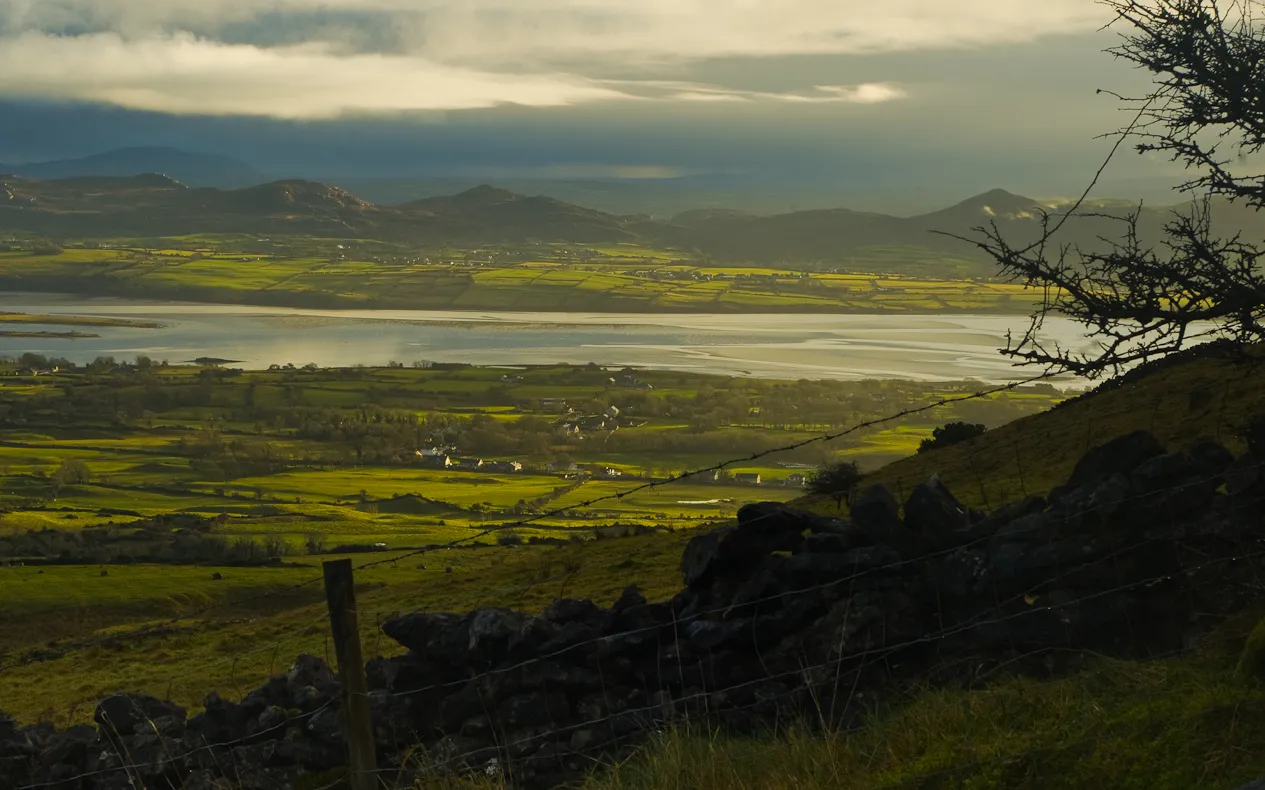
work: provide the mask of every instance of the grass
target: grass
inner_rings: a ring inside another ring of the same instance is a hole
[[[328,657],[328,622],[320,583],[288,595],[250,601],[262,592],[277,591],[320,576],[317,559],[304,560],[296,567],[243,569],[221,567],[223,581],[212,581],[212,569],[154,565],[114,568],[103,578],[99,566],[26,567],[0,568],[0,633],[4,634],[0,649],[24,646],[0,662],[4,664],[36,647],[51,651],[50,639],[64,647],[115,632],[127,638],[66,653],[62,658],[5,668],[5,710],[25,721],[48,717],[63,723],[90,717],[93,702],[113,690],[159,693],[195,710],[210,689],[242,694],[285,667],[300,651]],[[396,611],[465,611],[483,606],[504,606],[534,613],[559,596],[582,595],[608,606],[628,584],[638,584],[650,598],[668,598],[679,586],[678,560],[686,535],[663,533],[558,547],[532,546],[443,551],[357,572],[357,593],[366,658],[397,653],[401,648],[382,637],[378,624]],[[207,605],[246,599],[243,603],[181,618]],[[137,626],[163,623],[162,631],[136,632]],[[355,563],[394,555],[353,556]],[[61,595],[72,586],[82,590],[71,597]]]
[[[792,727],[755,739],[676,729],[612,771],[593,776],[585,790],[893,788],[1232,788],[1265,772],[1265,685],[1250,672],[1236,672],[1242,645],[1260,613],[1250,612],[1213,635],[1192,655],[1146,663],[1100,660],[1090,670],[1057,681],[1007,680],[974,691],[919,689],[912,696],[888,699],[854,732],[825,736]],[[195,710],[209,689],[237,696],[284,668],[299,651],[328,656],[326,616],[319,583],[280,595],[300,582],[319,579],[319,558],[303,556],[280,568],[213,568],[168,565],[100,566],[0,567],[0,665],[6,665],[4,707],[22,720],[84,721],[97,698],[116,689],[156,693]],[[1206,358],[990,431],[968,443],[900,460],[871,475],[904,493],[934,471],[971,504],[988,505],[1060,483],[1087,446],[1142,427],[1177,447],[1205,433],[1241,449],[1230,427],[1265,407],[1261,368]],[[357,572],[360,625],[367,658],[400,649],[380,635],[379,622],[398,611],[463,611],[482,606],[503,606],[534,613],[556,597],[583,596],[605,605],[634,582],[653,600],[664,600],[679,590],[679,559],[690,532],[677,531],[564,545],[444,549]],[[298,535],[310,529],[394,540],[469,536],[474,522],[432,523],[440,513],[374,513],[332,500],[364,490],[379,495],[414,492],[467,503],[509,493],[532,476],[472,486],[474,475],[383,467],[298,470],[229,482],[224,497],[201,489],[182,496],[102,484],[72,487],[61,499],[79,519],[94,517],[92,507],[129,500],[161,512],[178,499],[197,507],[235,508],[225,533]],[[146,474],[178,475],[151,465],[171,460],[154,434],[134,429],[28,426],[4,436],[32,446],[0,447],[6,486],[37,485],[29,471],[50,468],[66,457],[89,457],[112,477],[139,483]],[[725,515],[688,502],[725,496],[736,488],[683,484],[627,496],[609,506],[617,521],[676,508],[679,516]],[[863,436],[857,448],[907,448],[924,433],[917,424]],[[557,501],[564,504],[627,490],[636,481],[593,481]],[[256,502],[227,494],[266,486],[313,502]],[[688,465],[690,455],[625,453],[623,464]],[[417,385],[438,372],[388,371],[398,383]],[[4,518],[60,519],[61,511],[18,510]],[[495,384],[496,371],[468,370],[458,380]],[[402,551],[352,557],[354,562],[402,556]],[[794,491],[762,488],[749,493],[764,499]],[[1044,403],[1035,391],[1015,400]],[[41,651],[48,660],[20,664]]]
[[[987,510],[1030,494],[1044,494],[1065,480],[1077,461],[1088,449],[1112,437],[1136,430],[1151,430],[1168,448],[1181,449],[1204,437],[1215,439],[1237,453],[1246,447],[1236,432],[1254,416],[1265,414],[1265,367],[1214,359],[1198,359],[1122,388],[1101,393],[1080,402],[1068,403],[1052,411],[1011,421],[967,442],[922,454],[913,454],[885,466],[870,477],[871,482],[887,484],[901,499],[934,472],[965,504]],[[897,428],[867,438],[867,444],[898,442],[910,447],[922,431]],[[820,499],[813,506],[833,511],[834,502]]]
[[[1190,790],[1194,788],[1235,788],[1265,773],[1265,685],[1235,677],[1232,660],[1214,650],[1196,656],[1149,663],[1100,660],[1096,666],[1075,676],[1054,681],[1006,680],[988,689],[969,691],[923,691],[893,713],[877,713],[853,733],[822,735],[795,728],[760,738],[733,738],[676,728],[610,773],[599,774],[584,785],[584,790],[869,790],[880,788],[925,788],[975,790],[1112,788],[1116,790]]]

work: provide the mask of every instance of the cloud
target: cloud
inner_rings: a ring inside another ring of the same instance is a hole
[[[877,104],[906,98],[908,94],[903,87],[890,83],[865,83],[854,85],[819,85],[807,90],[782,92],[743,90],[696,83],[668,81],[609,81],[608,84],[617,85],[632,94],[655,98],[691,102],[736,102],[745,103],[760,102]]]
[[[838,103],[879,103],[904,97],[904,91],[895,85],[873,83],[850,86],[819,86],[810,90],[784,93],[744,91],[686,82],[658,81],[599,81],[566,74],[505,74],[437,63],[415,55],[339,54],[323,43],[271,48],[208,41],[185,34],[131,41],[113,32],[64,37],[32,32],[0,44],[0,94],[11,97],[95,101],[133,109],[178,114],[232,114],[310,120],[360,113],[439,111],[486,108],[506,104],[540,107],[557,107],[604,100]]]
[[[758,70],[761,59],[792,55],[868,54],[983,47],[1087,30],[1104,21],[1096,0],[755,0],[255,0],[0,0],[0,96],[79,99],[160,112],[262,115],[284,118],[325,118],[347,113],[474,109],[500,105],[555,106],[634,97],[680,102],[881,104],[906,96],[894,81],[833,75],[780,92],[754,92],[684,82],[674,91],[609,82],[609,76],[671,78],[693,63],[724,58],[746,59]]]
[[[0,0],[0,24],[12,31],[62,32],[67,26],[132,34],[181,31],[206,32],[221,24],[280,15],[324,14],[377,15],[391,18],[414,47],[435,58],[507,62],[564,60],[578,57],[615,60],[638,59],[678,61],[727,56],[858,53],[1029,41],[1050,34],[1084,31],[1105,21],[1105,11],[1093,0],[887,0],[609,0],[162,0]]]
[[[129,41],[112,32],[70,37],[29,34],[0,43],[0,94],[12,97],[99,101],[128,108],[178,114],[239,114],[294,119],[330,118],[357,112],[392,112],[483,108],[510,103],[542,108],[621,97],[619,91],[567,75],[503,75],[434,63],[418,57],[386,55],[339,56],[320,44],[268,49],[198,40],[188,35]]]

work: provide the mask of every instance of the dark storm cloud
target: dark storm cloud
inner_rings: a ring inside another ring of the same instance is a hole
[[[1100,53],[1115,34],[1091,32],[1104,11],[1090,0],[967,0],[955,4],[918,0],[847,4],[832,0],[645,0],[637,4],[596,0],[169,0],[0,0],[0,107],[0,163],[80,155],[124,145],[170,145],[237,155],[266,172],[283,175],[387,175],[489,173],[756,173],[909,188],[939,180],[982,186],[1039,184],[1066,190],[1101,157],[1106,145],[1093,137],[1122,123],[1113,100],[1094,95],[1100,87],[1128,93],[1145,88],[1145,79]],[[1125,160],[1123,173],[1152,173],[1157,164]]]

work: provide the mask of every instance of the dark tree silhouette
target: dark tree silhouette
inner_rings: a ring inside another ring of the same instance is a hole
[[[824,465],[809,475],[807,482],[807,489],[814,494],[832,497],[840,508],[845,499],[849,498],[863,476],[854,462],[837,462]]]
[[[1118,96],[1135,120],[1119,132],[1112,156],[1128,140],[1139,153],[1158,153],[1184,165],[1190,175],[1180,189],[1194,196],[1189,211],[1176,212],[1164,226],[1161,244],[1145,244],[1139,231],[1140,210],[1119,217],[1082,209],[1090,190],[1070,209],[1043,215],[1040,239],[1022,246],[1008,242],[995,224],[975,229],[975,237],[963,237],[996,259],[1004,275],[1043,290],[1044,298],[1024,335],[1010,338],[1003,352],[1022,363],[1094,377],[1178,351],[1195,340],[1219,337],[1240,345],[1265,339],[1265,278],[1260,268],[1265,250],[1256,239],[1217,236],[1212,229],[1212,212],[1232,202],[1258,213],[1265,204],[1265,174],[1250,172],[1249,158],[1265,149],[1265,31],[1262,0],[1103,0],[1121,31],[1120,43],[1107,51],[1153,75],[1153,91],[1142,97]],[[1068,219],[1085,217],[1119,223],[1119,238],[1102,240],[1108,245],[1091,251],[1055,240]],[[1086,326],[1097,345],[1090,352],[1075,352],[1041,339],[1043,319],[1050,314],[1063,314]]]
[[[922,440],[916,452],[921,453],[969,440],[986,432],[986,426],[982,424],[972,424],[964,422],[952,422],[934,429],[932,438]]]

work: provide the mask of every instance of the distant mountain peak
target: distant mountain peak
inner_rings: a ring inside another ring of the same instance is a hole
[[[237,187],[258,183],[264,179],[258,171],[241,161],[223,155],[188,151],[165,146],[134,146],[106,151],[80,158],[47,161],[11,167],[17,175],[40,179],[63,179],[91,177],[126,178],[140,174],[161,173],[186,184],[198,186]]]
[[[997,188],[964,200],[952,208],[969,208],[990,209],[994,212],[1009,214],[1039,206],[1039,201],[1034,199],[1012,193],[1003,189]]]
[[[935,226],[970,226],[996,219],[1014,219],[1025,220],[1035,216],[1034,210],[1041,205],[1040,201],[1006,191],[999,188],[976,195],[947,208],[911,219],[929,223]]]
[[[282,179],[239,190],[233,190],[223,193],[229,199],[241,201],[242,208],[255,208],[261,210],[289,210],[294,207],[302,206],[315,209],[326,208],[368,210],[374,208],[371,204],[354,195],[341,187],[321,182],[301,179]]]
[[[519,199],[521,195],[512,191],[487,184],[482,184],[452,196],[454,202],[487,204]]]
[[[523,201],[524,197],[518,193],[486,184],[482,184],[455,194],[425,198],[405,204],[402,208],[419,210],[435,213],[463,212]]]

